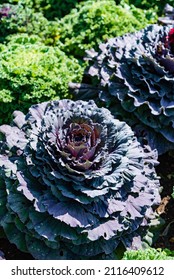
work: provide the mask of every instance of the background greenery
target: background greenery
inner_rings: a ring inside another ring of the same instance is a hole
[[[91,0],[80,3],[75,9],[72,9],[70,13],[64,17],[59,21],[60,25],[60,39],[58,43],[63,50],[68,54],[72,54],[77,57],[83,57],[85,53],[85,50],[89,49],[93,47],[96,48],[100,42],[103,42],[110,38],[122,35],[128,32],[134,32],[135,30],[139,30],[144,27],[148,24],[156,21],[155,13],[150,12],[146,10],[142,10],[133,6],[123,5],[125,6],[117,5],[114,0],[104,0],[96,1]]]
[[[46,46],[40,41],[38,37],[32,36],[30,37],[17,35],[19,36],[12,37],[10,41],[6,44],[0,44],[0,58],[1,62],[0,67],[0,123],[10,120],[11,115],[14,110],[18,109],[25,112],[30,105],[31,104],[37,103],[56,98],[62,98],[71,97],[68,93],[68,83],[71,81],[80,81],[82,75],[83,69],[75,58],[70,58],[57,47]]]
[[[171,251],[167,249],[163,250],[159,249],[149,248],[149,249],[134,251],[135,250],[126,251],[124,254],[122,259],[125,260],[174,260],[174,252]]]
[[[11,113],[16,109],[24,111],[34,103],[41,102],[45,100],[56,98],[71,97],[68,87],[69,82],[80,82],[85,65],[83,58],[86,50],[92,48],[97,48],[98,44],[107,40],[107,39],[140,29],[157,20],[157,16],[155,11],[141,9],[134,6],[123,3],[118,4],[113,0],[64,1],[56,0],[38,0],[34,1],[24,0],[10,0],[8,1],[0,1],[0,58],[2,62],[0,66],[0,123],[5,123],[10,121]]]
[[[173,0],[151,0],[153,1],[147,0],[115,0],[116,3],[119,4],[123,2],[124,2],[130,5],[132,4],[142,9],[151,9],[151,8],[157,11],[157,12],[160,16],[163,12],[163,10],[166,4],[174,5],[172,4],[174,4]]]
[[[36,12],[32,9],[25,5],[21,3],[16,5],[12,4],[6,4],[0,4],[0,42],[3,43],[7,39],[9,35],[26,33],[28,35],[34,34],[39,36],[43,43],[47,45],[54,45],[56,39],[59,33],[59,25],[57,21],[50,21],[40,12]]]

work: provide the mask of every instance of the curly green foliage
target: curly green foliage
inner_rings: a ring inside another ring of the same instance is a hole
[[[174,256],[173,252],[167,249],[164,250],[152,248],[147,248],[149,249],[141,250],[136,250],[138,251],[132,250],[128,250],[124,253],[123,260],[174,260]]]
[[[154,1],[146,0],[127,0],[125,1],[129,3],[127,4],[132,4],[142,9],[148,9],[152,8],[156,9],[157,12],[160,16],[162,14],[165,6],[167,4],[173,5],[173,0],[162,0],[164,1],[158,0],[152,0]],[[117,1],[115,2],[119,2],[121,1]]]
[[[146,12],[136,8],[127,6],[125,8],[116,5],[114,0],[109,0],[93,1],[89,0],[81,3],[66,16],[60,20],[60,40],[62,49],[69,54],[73,53],[76,57],[83,57],[85,50],[89,49],[93,47],[97,47],[98,43],[106,40],[111,37],[116,36],[122,35],[127,32],[132,32],[146,26],[149,22],[146,16]]]
[[[51,45],[55,45],[54,44],[56,40],[59,36],[59,26],[58,22],[54,21],[49,21],[44,17],[42,13],[38,12],[37,13],[33,11],[34,10],[30,8],[21,4],[16,5],[10,4],[2,4],[4,5],[0,5],[0,42],[3,42],[9,35],[19,33],[26,33],[29,35],[34,34],[39,36],[45,44]]]
[[[76,4],[82,1],[83,0],[63,0],[65,1],[59,0],[36,0],[34,6],[36,8],[38,7],[43,13],[45,17],[51,20],[55,18],[61,18],[70,12],[72,8],[74,8]],[[37,6],[35,5],[37,4]]]
[[[68,83],[73,80],[76,81],[81,79],[83,70],[76,59],[67,57],[58,47],[51,47],[43,45],[36,37],[29,38],[28,35],[22,36],[23,37],[18,36],[6,45],[0,45],[0,58],[1,62],[0,67],[0,123],[9,121],[12,112],[16,109],[20,109],[25,112],[25,110],[32,104],[56,98],[69,96],[68,93]]]
[[[26,6],[32,8],[37,12],[42,11],[44,15],[47,19],[51,20],[55,18],[60,18],[67,14],[71,11],[71,9],[75,7],[76,4],[82,1],[83,0],[63,0],[65,1],[59,0],[9,0],[8,2],[13,4],[20,3],[21,3]],[[8,0],[4,1],[0,1],[0,3],[6,3],[7,1]]]

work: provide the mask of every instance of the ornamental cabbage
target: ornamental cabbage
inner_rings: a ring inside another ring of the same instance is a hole
[[[156,153],[147,147],[143,149],[138,142],[129,126],[125,123],[113,118],[109,110],[97,107],[93,101],[75,101],[65,100],[46,102],[32,106],[26,116],[20,111],[14,112],[14,120],[12,125],[2,125],[0,129],[1,133],[0,178],[0,223],[10,241],[16,244],[19,249],[31,253],[35,259],[74,259],[113,258],[115,249],[121,244],[130,249],[138,249],[145,246],[151,222],[155,223],[157,217],[151,208],[160,202],[159,187],[159,181],[154,168],[156,161]]]
[[[174,87],[174,28],[167,26],[150,25],[144,29],[134,33],[111,39],[106,44],[100,44],[98,53],[92,50],[88,52],[89,66],[85,74],[84,83],[87,77],[87,85],[77,85],[77,91],[80,99],[85,99],[98,98],[98,103],[103,102],[112,112],[116,116],[120,116],[133,128],[143,141],[147,141],[152,148],[157,148],[160,154],[174,148],[174,97],[173,93]]]

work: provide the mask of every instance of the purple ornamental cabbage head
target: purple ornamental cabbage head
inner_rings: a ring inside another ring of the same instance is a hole
[[[84,82],[87,76],[87,84],[75,85],[78,93],[78,98],[86,100],[93,98],[100,104],[100,102],[110,109],[115,116],[123,119],[135,130],[138,136],[145,139],[152,148],[157,148],[160,154],[174,148],[174,28],[171,26],[166,26],[150,25],[144,29],[134,33],[111,39],[107,43],[99,45],[99,52],[91,51],[88,52],[89,67],[86,72]]]
[[[156,217],[151,208],[160,202],[159,189],[159,181],[154,169],[157,155],[146,147],[146,151],[141,147],[127,123],[114,119],[109,110],[97,107],[93,101],[80,101],[63,100],[42,103],[31,107],[26,117],[19,111],[14,113],[15,117],[12,126],[4,125],[0,127],[1,134],[0,177],[0,223],[10,241],[16,244],[19,249],[30,253],[37,259],[76,259],[113,258],[113,253],[119,245],[123,244],[125,248],[135,249],[143,247],[144,238],[151,222]]]

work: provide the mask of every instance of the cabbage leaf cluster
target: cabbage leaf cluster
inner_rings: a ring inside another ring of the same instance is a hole
[[[112,258],[117,247],[122,244],[125,248],[138,249],[145,246],[149,228],[151,223],[155,224],[156,216],[152,208],[160,202],[159,187],[159,180],[154,168],[157,161],[155,151],[151,151],[148,147],[142,148],[128,125],[114,118],[108,109],[97,107],[93,101],[72,101],[68,99],[57,101],[46,102],[32,106],[26,116],[21,111],[15,111],[12,125],[1,125],[0,130],[1,134],[0,151],[0,224],[3,228],[10,242],[15,243],[19,249],[31,253],[35,259],[79,259]]]
[[[174,148],[174,55],[174,30],[172,26],[150,25],[140,31],[111,39],[106,43],[100,44],[98,52],[92,50],[88,52],[89,66],[85,74],[84,83],[87,77],[86,85],[79,85],[75,86],[79,94],[78,98],[83,99],[89,99],[94,98],[98,99],[98,103],[103,102],[116,116],[120,116],[134,128],[138,136],[147,141],[152,148],[157,148],[160,154]]]

